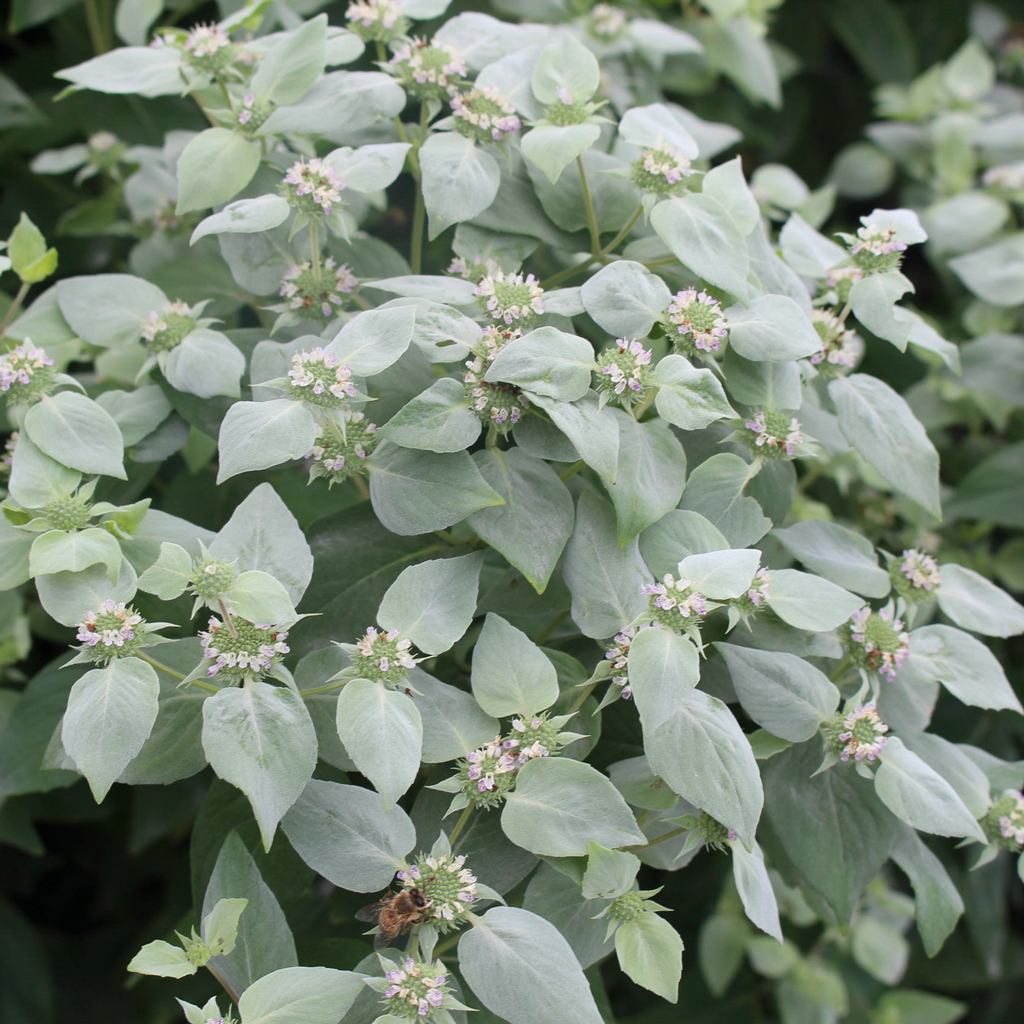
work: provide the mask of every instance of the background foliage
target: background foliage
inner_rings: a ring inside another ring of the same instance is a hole
[[[124,967],[141,945],[188,923],[228,830],[235,826],[255,851],[258,835],[245,798],[207,770],[167,786],[118,786],[97,806],[86,783],[25,785],[22,753],[40,738],[1,733],[0,795],[9,794],[0,813],[0,1022],[178,1020],[171,994],[204,1002],[209,986],[128,976]],[[782,92],[733,64],[736,80],[698,68],[672,66],[662,82],[667,96],[707,120],[732,124],[743,134],[735,148],[748,178],[765,165],[786,164],[812,188],[838,186],[827,228],[847,231],[875,207],[924,206],[964,194],[978,170],[955,136],[865,132],[881,120],[908,127],[931,121],[930,99],[878,86],[906,86],[999,19],[965,0],[789,0],[746,6],[767,20]],[[861,368],[905,394],[942,456],[945,518],[939,561],[957,561],[1017,592],[1024,591],[1021,485],[1024,471],[1024,341],[970,341],[1018,331],[1022,293],[987,294],[984,282],[1022,257],[1000,252],[975,270],[949,262],[980,247],[953,231],[940,243],[942,219],[935,215],[930,248],[912,246],[903,268],[916,287],[912,304],[947,338],[960,343],[965,373],[957,378],[937,362],[895,357],[891,345],[872,337]],[[52,75],[115,45],[111,3],[13,0],[2,44],[4,76],[0,78],[0,237],[7,237],[24,211],[59,251],[58,279],[124,270],[143,230],[125,218],[125,187],[116,174],[42,173],[37,154],[79,143],[103,130],[130,145],[162,146],[167,131],[207,127],[189,98],[147,100],[83,91],[52,102],[62,86]],[[218,487],[200,444],[165,460],[142,463],[106,497],[119,506],[150,496],[159,509],[217,533],[260,479],[271,481],[306,533],[318,562],[302,610],[325,611],[332,628],[321,636],[311,627],[302,654],[329,635],[351,640],[387,586],[350,584],[360,570],[411,557],[412,540],[392,537],[393,550],[375,550],[374,520],[355,492],[306,486],[303,474],[278,472],[237,476]],[[709,919],[726,931],[740,921],[727,857],[700,856],[679,873],[644,867],[640,883],[656,889],[687,949],[678,1006],[663,1004],[616,969],[614,956],[601,965],[609,1018],[623,1022],[775,1020],[779,1012],[777,977],[790,967],[750,953],[723,998],[711,995],[715,965],[696,966]],[[1012,1020],[1024,987],[1021,886],[1007,857],[973,874],[949,842],[937,850],[964,896],[965,915],[938,955],[929,960],[915,932],[906,932],[908,968],[890,984],[942,994],[967,1006],[965,1019],[979,1023]],[[280,836],[272,851],[255,857],[295,932],[298,962],[351,969],[369,950],[350,926],[360,895],[310,884],[312,873]],[[1,593],[0,656],[5,664],[0,719],[4,723],[26,681],[33,678],[42,700],[64,702],[51,661],[65,651],[69,633],[44,612],[31,589]],[[805,462],[797,500],[801,519],[827,518],[826,506],[857,524],[879,545],[898,552],[921,536],[892,500],[834,475],[817,476]],[[196,252],[157,266],[148,277],[170,297],[214,300],[208,314],[228,317],[236,330],[259,327],[225,264]],[[966,707],[943,694],[931,730],[954,742],[970,742],[1010,762],[1021,759],[1024,733],[1019,715]],[[898,999],[885,1003],[883,974],[840,943],[827,954],[849,989],[849,1021],[938,1021],[947,1009],[930,1006],[915,1018]],[[406,174],[389,189],[386,207],[369,211],[362,228],[402,253],[409,252],[414,185]],[[640,726],[622,714],[606,716],[602,742],[589,760],[600,770],[636,753]],[[168,4],[168,14],[181,26],[225,16],[232,5]],[[1022,641],[1015,637],[992,644],[1013,687],[1021,693]],[[905,906],[890,889],[873,890],[879,918],[906,928]],[[323,9],[332,24],[343,24],[345,4],[278,0],[305,19]],[[426,244],[423,273],[442,273],[451,258],[449,234]],[[568,655],[591,649],[583,638],[555,627],[543,640]],[[647,13],[668,19],[695,15],[698,4],[651,1]],[[1018,85],[1024,77],[1012,47],[1002,47],[1002,77]],[[518,5],[457,2],[447,16],[471,9],[513,14]],[[830,1011],[812,1000],[812,1009],[790,1008],[788,1020],[828,1020]],[[996,4],[1010,24],[1011,41],[1024,4]],[[760,199],[785,202],[788,179],[773,192],[766,174]],[[818,931],[792,931],[805,952],[814,951]],[[352,529],[339,544],[330,517],[343,515]],[[1019,226],[1020,199],[1011,196],[1006,231]],[[495,586],[492,611],[517,606]],[[987,212],[970,210],[951,217],[961,224]],[[537,2],[538,20],[561,5]],[[353,68],[372,69],[369,51]],[[359,528],[364,528],[368,550],[358,550]],[[198,407],[185,417],[201,425]]]

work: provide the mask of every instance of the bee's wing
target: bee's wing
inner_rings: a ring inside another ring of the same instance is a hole
[[[388,902],[379,902],[362,908],[356,911],[354,917],[358,920],[363,922],[377,924],[380,912],[388,906]]]
[[[391,933],[380,931],[374,936],[374,943],[373,943],[375,951],[381,950],[388,946],[396,936],[396,933]]]

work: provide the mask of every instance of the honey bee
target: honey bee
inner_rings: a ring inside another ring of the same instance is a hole
[[[403,890],[396,894],[387,891],[379,902],[372,904],[357,911],[355,915],[356,919],[364,922],[377,924],[379,930],[374,939],[374,950],[383,949],[398,936],[405,933],[413,925],[421,922],[424,913],[433,903],[419,890],[414,888],[409,890]]]

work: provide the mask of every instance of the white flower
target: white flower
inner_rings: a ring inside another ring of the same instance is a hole
[[[727,335],[728,325],[724,317],[721,304],[704,291],[698,292],[694,289],[687,289],[674,294],[668,309],[668,320],[675,327],[676,345],[685,356],[695,354],[695,350],[707,352],[717,351]]]
[[[330,396],[339,401],[357,394],[355,387],[351,382],[352,372],[350,366],[340,364],[337,355],[325,351],[323,347],[318,346],[311,351],[296,353],[292,356],[292,368],[287,372],[293,389],[307,389],[312,396]],[[294,397],[305,398],[300,391]]]
[[[878,717],[874,701],[863,705],[859,704],[844,717],[842,724],[845,731],[838,733],[838,740],[845,745],[839,758],[843,761],[848,761],[852,756],[857,762],[865,758],[873,761],[887,741],[888,726]]]
[[[518,321],[529,323],[544,312],[543,292],[533,274],[506,274],[500,268],[480,280],[473,293],[493,319],[510,325]]]
[[[755,435],[754,441],[755,447],[767,449],[766,454],[774,455],[783,453],[792,458],[796,446],[802,443],[804,439],[797,419],[784,413],[759,411],[743,425]]]

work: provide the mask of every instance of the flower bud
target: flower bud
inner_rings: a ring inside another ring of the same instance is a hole
[[[151,310],[142,330],[142,338],[147,348],[154,353],[172,350],[189,334],[199,326],[199,322],[188,305],[179,299],[163,306],[161,311]]]
[[[930,555],[918,549],[905,549],[900,558],[891,558],[889,564],[890,577],[897,593],[907,601],[913,603],[922,603],[932,598],[936,589],[941,583],[941,574],[936,560]]]
[[[434,1011],[449,1006],[456,1008],[461,1006],[451,996],[447,984],[448,970],[439,960],[431,963],[417,961],[409,957],[384,974],[384,979],[367,978],[367,983],[382,994],[388,1014],[413,1020],[431,1020]],[[389,966],[393,962],[382,961]],[[452,1019],[445,1013],[447,1019]]]
[[[655,149],[647,149],[631,164],[631,176],[635,185],[642,191],[658,195],[672,195],[685,191],[684,180],[693,173],[690,160],[673,146],[664,144]]]
[[[377,434],[379,427],[366,419],[362,412],[345,409],[340,412],[345,424],[345,437],[344,441],[330,431],[326,432],[320,424],[316,424],[317,442],[306,457],[314,460],[310,470],[310,480],[321,478],[327,479],[329,487],[342,482],[357,474],[366,475],[365,461],[374,450],[378,442]]]
[[[292,357],[292,366],[287,375],[289,379],[288,391],[289,397],[318,407],[337,408],[348,399],[357,395],[356,387],[351,382],[352,371],[348,365],[341,364],[337,356],[319,346],[310,351],[295,353]]]
[[[852,757],[855,761],[867,760],[873,761],[887,741],[888,726],[878,716],[874,701],[864,704],[858,704],[844,714],[838,712],[835,717],[827,740],[827,744],[832,753],[838,755],[841,761],[846,762]]]
[[[462,791],[472,805],[488,809],[499,806],[510,791],[514,789],[517,764],[514,756],[504,747],[502,738],[499,734],[494,740],[472,752],[459,762],[457,778],[462,783]]]
[[[979,821],[990,843],[1018,854],[1024,846],[1024,795],[1014,790],[1006,790],[1000,797],[996,799],[987,814]]]

